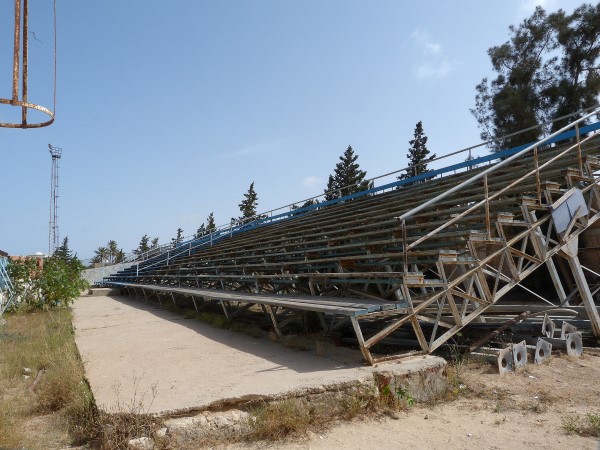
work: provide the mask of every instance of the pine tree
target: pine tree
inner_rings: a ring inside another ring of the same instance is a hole
[[[182,228],[178,228],[176,232],[176,237],[171,239],[172,246],[175,247],[181,243],[183,239],[183,230]]]
[[[582,4],[570,16],[561,10],[548,15],[544,9],[538,6],[532,15],[516,26],[509,26],[509,40],[501,45],[490,48],[488,52],[496,77],[491,80],[485,78],[476,87],[475,107],[471,111],[478,122],[483,140],[497,140],[490,146],[496,151],[532,142],[541,137],[545,131],[555,131],[577,117],[572,117],[562,122],[555,122],[551,127],[541,125],[562,116],[592,107],[597,104],[600,91],[600,5]],[[538,127],[509,137],[503,137],[530,127]]]
[[[145,234],[141,239],[137,249],[133,250],[133,254],[140,255],[147,252],[150,248],[148,244],[149,243],[149,239],[148,235]]]
[[[68,243],[68,237],[66,236],[63,240],[62,244],[58,247],[55,249],[54,256],[64,261],[70,261],[73,257],[72,252],[69,248]]]
[[[159,245],[159,238],[157,237],[151,241],[150,248],[151,249],[157,248]]]
[[[405,173],[397,177],[398,180],[403,180],[428,172],[427,164],[435,158],[435,154],[428,156],[430,152],[426,145],[428,138],[423,131],[422,121],[419,121],[416,125],[414,131],[414,138],[409,141],[410,147],[407,154],[409,165]],[[402,185],[405,186],[426,181],[431,178],[427,178],[414,182],[412,182]]]
[[[211,212],[208,217],[207,220],[206,227],[206,231],[207,233],[211,233],[215,232],[217,227],[216,226],[213,212]]]
[[[242,224],[248,223],[252,221],[257,219],[257,213],[258,199],[257,194],[254,189],[254,182],[252,182],[249,188],[247,193],[244,194],[244,200],[238,205],[242,215],[239,219]]]
[[[348,147],[342,156],[340,156],[340,162],[336,164],[334,174],[330,175],[328,181],[325,191],[325,200],[328,201],[348,195],[366,190],[370,187],[368,180],[365,180],[366,176],[366,171],[360,170],[359,165],[356,161],[358,157],[354,152],[351,146]]]
[[[197,238],[199,238],[205,235],[206,233],[206,228],[204,224],[201,224],[198,228],[196,232],[194,237]]]

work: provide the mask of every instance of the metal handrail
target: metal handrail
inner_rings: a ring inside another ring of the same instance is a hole
[[[565,131],[600,112],[599,108],[535,143],[528,145],[524,145],[478,158],[470,159],[466,161],[441,168],[428,171],[416,176],[368,189],[364,191],[305,207],[291,210],[296,204],[318,199],[338,190],[332,191],[266,211],[257,215],[255,220],[244,224],[238,225],[227,224],[219,226],[213,233],[198,237],[194,235],[183,238],[181,243],[175,246],[171,243],[162,245],[140,255],[132,253],[128,254],[121,262],[144,262],[156,258],[160,258],[156,263],[147,265],[146,269],[152,267],[164,260],[161,256],[167,255],[167,261],[204,245],[210,241],[211,245],[217,240],[227,235],[231,236],[242,231],[289,218],[293,216],[356,198],[373,194],[447,173],[463,169],[470,169],[480,164],[489,163],[494,160],[506,158],[501,164],[511,161],[541,144],[548,144],[573,137],[569,135],[562,136]],[[547,125],[559,120],[581,114],[582,110],[559,118],[551,122],[538,125],[492,140],[456,151],[431,160],[429,163],[467,152],[471,155],[471,150],[527,131]],[[371,183],[379,179],[405,171],[415,166],[407,167],[366,180]],[[581,132],[586,133],[600,129],[600,122],[583,128]],[[415,208],[413,214],[430,204],[437,199],[432,199],[419,207]],[[273,215],[274,212],[280,211],[290,209],[283,213]],[[412,212],[410,211],[399,218],[403,220],[411,216],[402,217]],[[477,181],[480,177],[471,181],[467,180],[466,184]],[[350,185],[339,189],[342,190],[355,185]],[[448,195],[449,191],[441,195]]]
[[[479,180],[484,179],[485,193],[485,198],[470,207],[459,215],[451,219],[425,235],[408,245],[403,246],[405,262],[407,258],[407,252],[423,242],[456,222],[469,213],[485,205],[489,205],[489,201],[496,198],[520,182],[536,174],[536,184],[539,191],[539,171],[548,166],[575,148],[580,147],[581,143],[591,139],[591,135],[581,141],[578,124],[595,114],[600,113],[600,108],[558,130],[547,137],[529,146],[506,159],[462,182],[450,189],[399,216],[398,219],[401,223],[404,238],[406,239],[406,219],[452,195]],[[498,170],[531,151],[535,151],[536,168],[530,171],[490,196],[487,192],[487,178],[489,174]],[[537,163],[537,149],[553,138],[574,127],[576,131],[577,142],[549,160],[539,167]],[[486,208],[486,223],[489,236],[489,208]],[[581,154],[579,153],[580,164],[581,166]]]
[[[223,228],[211,234],[182,244],[176,248],[168,251],[166,258],[161,255],[153,262],[144,266],[137,265],[137,275],[166,261],[167,265],[173,259],[185,254],[191,255],[191,251],[209,244],[211,245],[216,241],[253,228],[289,218],[305,210],[316,209],[351,199],[373,194],[386,189],[413,182],[418,178],[426,178],[443,171],[451,171],[460,166],[466,166],[496,159],[509,158],[503,165],[526,153],[530,147],[536,147],[537,145],[560,141],[574,136],[579,133],[561,133],[561,129],[537,143],[522,150],[518,148],[508,150],[491,155],[433,171],[408,179],[399,181],[330,201],[304,208],[300,208],[296,210],[250,223],[235,227]],[[582,132],[586,133],[600,129],[600,122],[583,128]],[[576,124],[575,122],[563,128],[568,129]],[[412,210],[412,214],[418,212],[417,207]],[[439,195],[437,201],[442,200]],[[487,169],[482,175],[491,169]],[[473,182],[481,177],[477,177]],[[410,248],[414,247],[414,242]],[[499,166],[495,164],[494,168]]]

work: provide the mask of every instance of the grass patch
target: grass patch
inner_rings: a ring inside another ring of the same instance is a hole
[[[309,432],[317,433],[325,430],[337,421],[342,420],[350,420],[357,417],[380,416],[390,411],[372,391],[357,388],[350,393],[332,392],[323,396],[292,398],[270,403],[262,403],[251,411],[248,421],[243,425],[242,430],[226,433],[222,430],[218,430],[197,436],[188,434],[174,435],[164,448],[174,449],[209,448],[236,443],[246,445],[260,441],[267,443],[272,443],[291,438],[305,438]],[[162,448],[162,440],[158,438],[159,448]]]
[[[128,440],[143,436],[151,436],[159,426],[159,422],[142,409],[142,400],[135,397],[129,402],[120,402],[113,412],[97,411],[92,394],[84,377],[84,369],[75,344],[71,312],[68,308],[26,313],[21,312],[5,316],[6,324],[0,327],[0,448],[63,448],[69,445],[96,444],[105,449],[127,448]],[[28,424],[32,424],[33,432],[27,432]]]
[[[315,408],[310,406],[308,402],[298,399],[290,399],[279,402],[270,404],[257,409],[253,414],[252,427],[249,437],[253,439],[264,440],[279,440],[289,436],[304,434],[312,427],[322,415],[320,411]]]
[[[386,398],[374,395],[372,391],[358,388],[352,392],[344,394],[336,393],[316,399],[310,400],[306,398],[294,398],[262,405],[251,413],[250,430],[242,439],[248,441],[277,441],[285,438],[306,436],[309,431],[314,432],[322,431],[338,420],[350,420],[357,417],[383,414],[389,412],[389,405]]]
[[[594,413],[589,413],[584,416],[576,415],[571,415],[567,416],[562,419],[562,429],[568,434],[577,434],[581,436],[585,436],[600,437],[600,414]]]
[[[0,361],[0,415],[0,447],[13,447],[20,446],[36,448],[38,443],[27,440],[31,438],[24,431],[23,424],[45,415],[52,414],[59,418],[59,426],[70,432],[71,442],[75,444],[88,441],[92,430],[95,407],[92,395],[84,378],[83,367],[74,340],[70,309],[54,309],[29,313],[17,313],[5,316],[6,324],[2,326]]]

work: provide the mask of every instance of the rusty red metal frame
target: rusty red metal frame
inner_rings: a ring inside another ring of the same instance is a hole
[[[13,69],[12,96],[10,99],[4,98],[0,98],[0,104],[4,104],[22,108],[21,123],[4,122],[0,122],[0,127],[7,128],[19,128],[24,129],[45,127],[53,123],[55,119],[56,91],[56,2],[54,2],[54,97],[54,101],[53,110],[37,104],[28,101],[28,28],[29,0],[15,0],[14,42],[13,55]],[[30,109],[37,110],[49,116],[49,120],[29,124],[27,114]],[[21,98],[19,98],[19,81],[21,81]]]

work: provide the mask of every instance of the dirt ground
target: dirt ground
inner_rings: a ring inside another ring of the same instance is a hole
[[[464,386],[457,400],[413,407],[392,417],[356,420],[349,423],[339,423],[328,431],[309,434],[308,439],[265,445],[255,445],[254,448],[273,448],[290,450],[343,448],[348,449],[518,449],[527,448],[562,449],[566,448],[589,449],[600,449],[600,438],[566,434],[563,424],[577,415],[582,418],[589,414],[600,414],[600,356],[585,355],[578,359],[565,356],[555,357],[542,365],[530,365],[521,371],[503,376],[498,375],[492,366],[480,363],[468,364],[460,370]],[[227,446],[228,449],[249,448],[246,446]]]
[[[589,414],[596,414],[600,421],[600,356],[589,353],[580,358],[557,356],[541,365],[530,364],[520,371],[503,376],[498,375],[497,369],[487,363],[471,362],[459,367],[454,400],[414,406],[393,415],[378,418],[370,417],[336,424],[327,430],[309,432],[308,436],[275,443],[233,444],[222,447],[228,449],[262,448],[285,449],[378,449],[382,448],[407,449],[465,449],[562,448],[600,449],[599,438],[567,433],[564,425],[576,417],[583,419]],[[184,354],[196,360],[195,371],[183,370],[187,383],[179,393],[175,384],[159,386],[158,398],[168,410],[177,398],[198,405],[206,402],[189,393],[199,387],[208,397],[242,395],[247,387],[270,390],[275,384],[291,386],[298,382],[312,382],[335,373],[356,376],[356,364],[319,358],[319,367],[310,366],[302,357],[303,352],[295,352],[263,339],[242,339],[249,347],[240,347],[240,334],[183,319],[169,312],[130,299],[106,300],[96,297],[75,304],[75,323],[78,343],[88,370],[95,373],[90,381],[104,386],[103,390],[93,390],[101,401],[110,390],[115,374],[134,370],[146,376],[144,383],[154,381],[148,378],[153,366],[163,367],[167,377],[180,379],[182,367],[178,363]],[[210,361],[207,365],[207,342],[198,347],[193,341],[200,334],[213,340]],[[131,333],[131,320],[140,321],[147,333],[140,339]],[[151,348],[159,343],[169,349],[170,353],[147,359]],[[207,382],[215,365],[223,365],[220,383]],[[95,349],[94,358],[86,357],[86,347]],[[115,360],[115,349],[119,349],[115,364],[107,364],[107,359]],[[291,373],[285,372],[285,367],[293,369]],[[201,327],[203,331],[199,333],[194,327]],[[364,366],[357,371],[369,370]]]
[[[353,357],[347,361],[317,356],[313,353],[294,350],[277,343],[224,329],[220,329],[194,319],[187,319],[153,304],[146,304],[141,298],[97,296],[80,298],[73,305],[75,337],[96,402],[106,412],[119,407],[142,403],[141,411],[153,413],[199,408],[224,399],[233,399],[251,395],[275,395],[302,388],[353,381],[369,375],[372,369],[361,363],[360,352],[350,351]]]

